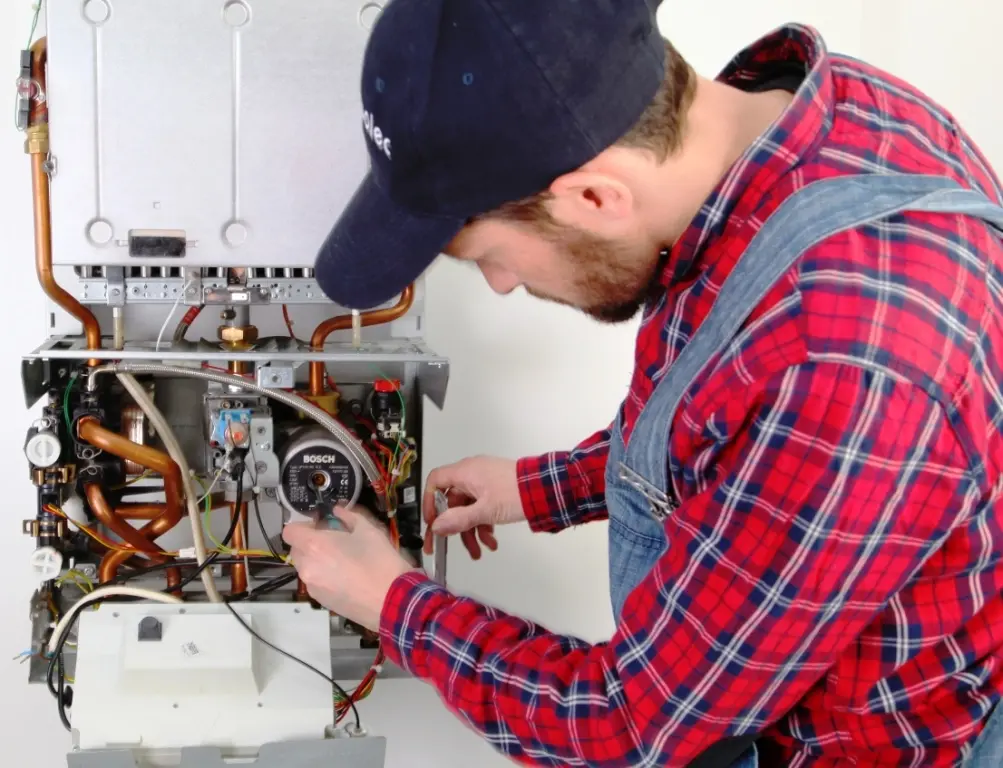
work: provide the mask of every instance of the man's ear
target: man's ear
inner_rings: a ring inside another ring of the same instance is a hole
[[[601,233],[611,234],[617,231],[632,212],[634,204],[633,194],[628,186],[612,176],[595,171],[577,170],[559,177],[551,184],[550,191],[553,197],[549,202],[550,211],[555,219],[562,224]]]

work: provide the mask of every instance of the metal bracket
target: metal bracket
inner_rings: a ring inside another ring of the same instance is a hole
[[[266,366],[258,367],[255,372],[256,376],[256,382],[258,386],[272,389],[291,389],[295,388],[295,369],[291,366],[268,365]]]
[[[22,50],[20,54],[20,73],[17,82],[17,95],[15,119],[17,129],[22,132],[27,129],[30,111],[31,90],[33,86],[31,75],[31,50]]]
[[[213,288],[205,290],[204,305],[258,305],[271,303],[271,292],[265,287],[253,287],[252,288],[228,289]]]
[[[196,306],[202,304],[202,281],[201,270],[197,268],[186,268],[184,272],[184,285],[187,286],[182,301],[185,306]]]
[[[124,307],[126,302],[125,268],[120,266],[110,266],[106,268],[107,291],[106,296],[108,305],[114,307]]]

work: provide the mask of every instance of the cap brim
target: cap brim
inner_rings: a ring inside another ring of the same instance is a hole
[[[465,220],[440,217],[423,217],[402,209],[387,197],[369,173],[361,184],[319,251],[315,264],[315,277],[321,289],[333,302],[351,309],[366,309],[386,303],[422,274],[463,227]]]

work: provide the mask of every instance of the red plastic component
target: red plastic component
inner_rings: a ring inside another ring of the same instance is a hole
[[[401,384],[399,380],[380,379],[374,382],[374,391],[382,393],[390,393],[399,391]]]

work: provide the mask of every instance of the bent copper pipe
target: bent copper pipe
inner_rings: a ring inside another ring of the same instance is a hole
[[[117,457],[130,460],[161,475],[163,479],[165,500],[165,513],[139,531],[148,541],[171,530],[183,518],[182,497],[182,480],[180,471],[176,463],[166,454],[152,447],[134,443],[126,438],[101,426],[94,417],[87,416],[80,419],[77,429],[79,438]]]
[[[83,324],[88,350],[97,350],[101,348],[101,334],[99,324],[95,316],[70,294],[58,285],[53,274],[52,257],[50,187],[46,164],[49,148],[49,134],[47,102],[40,103],[31,99],[27,131],[26,150],[31,157],[32,185],[36,267],[37,277],[43,290],[49,298]],[[31,47],[33,74],[44,94],[46,89],[45,70],[47,59],[46,39],[42,38]]]
[[[239,516],[239,520],[234,530],[232,541],[233,549],[239,552],[246,549],[243,529],[246,519],[248,502],[239,503],[233,502],[230,505],[231,521],[234,515]],[[247,588],[247,573],[243,563],[234,563],[231,570],[231,589],[234,594],[246,592]]]
[[[114,513],[123,520],[153,520],[166,513],[166,505],[161,503],[143,503],[124,503],[115,508]]]
[[[396,304],[389,308],[366,311],[360,314],[361,326],[366,327],[388,323],[401,317],[409,311],[413,303],[414,287],[412,283],[403,290]],[[315,350],[322,350],[328,336],[334,332],[352,328],[352,314],[346,314],[329,318],[318,325],[311,338],[311,347]],[[310,362],[309,375],[309,391],[311,395],[323,395],[325,390],[325,365],[323,361]]]
[[[183,516],[181,475],[177,464],[166,454],[149,446],[139,445],[116,433],[102,427],[94,417],[82,417],[78,423],[77,429],[79,438],[108,453],[134,462],[161,475],[163,479],[165,500],[162,513],[138,531],[113,513],[105,502],[99,486],[89,485],[86,490],[92,508],[106,526],[149,558],[163,562],[169,558],[153,541],[174,528]],[[130,551],[113,551],[103,558],[98,574],[103,582],[114,579],[120,565],[137,553]],[[176,577],[175,584],[180,583],[180,571],[172,568],[168,573],[169,583]]]
[[[116,514],[107,502],[99,483],[89,483],[85,485],[85,494],[92,511],[101,523],[134,549],[146,555],[155,562],[165,562],[169,559],[164,550],[152,541],[141,535],[139,531]]]
[[[99,564],[98,575],[100,583],[106,584],[115,580],[121,566],[134,557],[138,553],[127,550],[116,550],[106,553]],[[181,597],[181,591],[177,589],[182,580],[180,568],[176,567],[166,569],[166,578],[169,591],[177,596]]]

